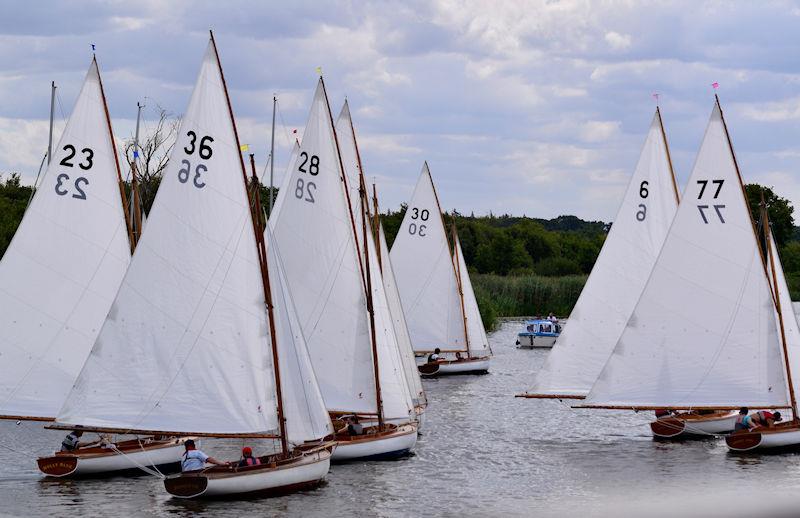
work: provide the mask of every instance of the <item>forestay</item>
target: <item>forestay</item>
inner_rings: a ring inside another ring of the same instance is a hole
[[[468,337],[469,355],[475,357],[482,357],[491,354],[491,350],[479,310],[474,292],[463,255],[458,236],[456,234],[454,246],[454,260],[462,291],[464,312],[466,331]]]
[[[130,260],[130,247],[120,189],[118,163],[97,65],[93,60],[73,110],[50,163],[14,237],[0,264],[0,415],[51,419],[55,417],[86,359],[119,287]]]
[[[190,103],[183,117],[177,139],[151,211],[147,230],[138,244],[137,251],[87,363],[58,418],[61,423],[106,428],[169,431],[198,434],[263,434],[278,429],[270,338],[261,274],[239,148],[212,40],[207,49]]]
[[[390,314],[394,325],[394,329],[403,363],[403,367],[407,383],[411,391],[411,395],[414,405],[427,405],[427,400],[422,385],[413,350],[399,294],[382,223],[378,223],[378,233],[381,262],[382,278]]]
[[[321,80],[317,88],[297,159],[292,169],[287,196],[270,218],[269,224],[274,234],[274,243],[283,262],[287,279],[326,406],[331,411],[377,413],[376,393],[365,291],[349,208],[344,193],[341,166],[335,143],[332,122]]]
[[[413,347],[416,352],[429,352],[438,347],[444,350],[467,351],[461,303],[453,262],[437,197],[427,163],[425,163],[390,253],[400,295]]]
[[[587,399],[591,406],[666,407],[765,407],[787,405],[781,347],[771,289],[754,232],[751,217],[718,102],[714,108],[684,196],[651,275],[623,333]]]
[[[584,397],[589,392],[622,333],[649,276],[677,210],[678,196],[659,110],[657,108],[635,170],[630,180],[621,204],[601,251],[564,329],[537,376],[531,394],[546,396],[559,396]]]

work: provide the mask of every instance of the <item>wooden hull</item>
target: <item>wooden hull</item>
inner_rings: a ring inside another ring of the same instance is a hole
[[[355,436],[336,436],[337,444],[332,460],[336,462],[345,462],[355,460],[374,460],[398,458],[409,454],[415,446],[417,438],[417,429],[415,425],[405,424],[384,432]]]
[[[800,451],[800,425],[796,422],[788,422],[769,428],[760,427],[750,431],[738,431],[726,436],[726,442],[730,450],[735,452],[768,451],[780,452],[785,451]]]
[[[431,363],[427,363],[417,366],[422,377],[431,377],[443,375],[478,374],[483,374],[488,373],[490,362],[490,357],[485,357],[448,361],[448,360]]]
[[[241,468],[219,467],[176,475],[164,480],[165,488],[169,494],[177,498],[186,499],[227,498],[243,498],[261,496],[277,496],[315,487],[323,481],[329,470],[333,443],[303,452],[300,456],[276,463]]]
[[[117,447],[124,455],[112,450],[98,447],[84,448],[75,452],[59,452],[54,455],[37,459],[37,463],[41,472],[50,477],[112,476],[126,474],[140,475],[144,473],[138,466],[156,467],[163,471],[173,472],[180,469],[180,463],[184,450],[183,442],[188,438],[146,442],[144,438],[141,444],[136,440],[120,442]]]
[[[527,335],[518,335],[517,344],[518,349],[552,348],[556,342],[557,336],[538,336],[526,334]]]
[[[664,418],[660,418],[650,424],[654,437],[662,439],[679,439],[693,437],[709,437],[715,434],[729,433],[734,429],[738,412],[716,412],[708,415],[696,414],[686,414],[679,416],[671,416]]]

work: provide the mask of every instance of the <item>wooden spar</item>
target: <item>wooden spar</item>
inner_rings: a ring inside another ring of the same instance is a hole
[[[645,410],[685,410],[689,411],[696,410],[740,410],[742,406],[656,406],[644,405],[640,406],[618,405],[601,405],[584,404],[580,405],[574,405],[570,408],[581,409],[595,409],[618,410],[647,411]],[[781,406],[767,406],[756,404],[749,406],[761,409],[775,409],[779,410],[790,409],[791,407],[785,405]]]
[[[54,112],[55,106],[56,86],[54,80],[51,83],[51,100],[50,109],[49,132],[48,142],[47,161],[48,165],[50,164],[52,155],[53,134],[54,124]],[[36,188],[36,182],[33,187]],[[37,179],[38,181],[38,174]]]
[[[55,422],[55,418],[47,417],[28,416],[10,415],[0,415],[0,420],[6,420],[29,421],[51,422]]]
[[[58,424],[47,425],[43,428],[57,430],[80,430],[86,432],[140,435],[181,436],[195,436],[215,438],[247,438],[270,439],[279,439],[280,437],[274,434],[266,433],[215,433],[197,432],[154,430],[122,428],[85,426],[65,424],[58,423]]]
[[[524,393],[514,395],[518,398],[541,399],[567,399],[582,400],[586,398],[586,396],[575,395],[557,394],[547,394],[525,393]]]
[[[379,208],[375,182],[372,184],[373,196],[373,207],[375,212],[372,221],[374,240],[376,244],[376,252],[379,268],[383,275],[382,253],[381,248],[380,229]]]
[[[270,159],[270,180],[268,202],[268,214],[271,214],[273,206],[274,188],[274,152],[275,130],[275,123],[277,99],[276,95],[273,95],[272,127],[271,132],[271,143],[269,159]]]
[[[109,139],[112,148],[120,192],[127,229],[128,234],[130,251],[133,253],[135,246],[135,240],[133,234],[133,229],[127,197],[125,194],[124,182],[122,176],[115,142],[108,108],[98,64],[97,64],[96,55],[93,59],[93,64],[97,72],[98,80],[107,126]]]
[[[672,163],[671,156],[661,115],[659,107],[657,105],[656,112],[659,123],[660,129],[666,152],[673,187],[676,201],[678,203],[680,203],[680,196]]]
[[[273,315],[273,306],[268,272],[266,251],[263,234],[258,223],[260,219],[260,204],[258,212],[253,210],[251,204],[251,218],[259,260],[262,282],[268,316],[270,331],[273,366],[275,378],[278,420],[280,431],[280,439],[283,456],[288,454],[288,443],[286,433],[286,425],[284,417],[279,364],[278,359],[276,333]],[[213,31],[209,31],[212,46],[220,75],[235,139],[237,150],[241,150],[238,132],[225,79],[215,41]],[[247,187],[247,176],[242,153],[238,152],[245,192],[249,200],[249,193]],[[258,196],[254,197],[258,204]]]
[[[457,283],[459,295],[465,336],[466,350],[468,358],[472,358],[469,341],[467,317],[465,310],[465,306],[463,293],[463,289],[458,251],[459,245],[455,222],[455,218],[454,216],[451,228],[453,240],[454,257],[452,261],[456,270]]]
[[[369,260],[367,226],[367,221],[370,217],[369,204],[366,191],[366,187],[361,160],[353,124],[350,117],[350,125],[357,161],[359,172],[359,191],[362,215],[362,229],[364,244],[364,257],[366,277],[366,291],[367,309],[369,314],[374,376],[376,391],[376,399],[378,414],[378,422],[380,431],[384,429],[384,416],[381,387],[380,383],[378,355],[374,311],[374,306],[372,294],[372,285],[371,270],[369,266]],[[349,113],[349,105],[347,108]]]
[[[133,216],[132,223],[133,229],[134,247],[137,243],[141,236],[142,228],[142,215],[141,198],[138,178],[138,174],[136,156],[139,150],[139,134],[141,114],[143,106],[137,102],[137,119],[134,143],[134,157],[131,167],[131,195],[133,211]]]
[[[768,255],[771,269],[772,279],[774,287],[774,299],[777,312],[781,335],[783,356],[786,373],[786,381],[788,386],[791,406],[793,414],[793,421],[797,422],[799,420],[796,401],[792,379],[792,374],[790,366],[787,343],[778,285],[773,248],[771,242],[770,228],[768,220],[768,215],[762,190],[761,201],[762,221]]]

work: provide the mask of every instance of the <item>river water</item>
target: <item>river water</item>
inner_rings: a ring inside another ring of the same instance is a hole
[[[152,476],[98,480],[47,480],[38,475],[34,456],[44,454],[60,443],[63,433],[43,430],[39,423],[0,422],[0,514],[19,516],[339,516],[524,516],[693,515],[702,516],[795,515],[800,508],[800,454],[732,456],[721,439],[672,443],[654,443],[649,433],[650,413],[570,409],[568,402],[515,399],[512,394],[525,390],[548,351],[515,349],[514,342],[522,322],[505,322],[489,337],[495,354],[489,375],[461,376],[423,381],[430,402],[425,427],[412,457],[391,462],[364,462],[333,466],[324,487],[284,497],[241,502],[185,502],[168,498],[159,479]],[[205,440],[202,449],[218,458],[233,455],[241,445]]]

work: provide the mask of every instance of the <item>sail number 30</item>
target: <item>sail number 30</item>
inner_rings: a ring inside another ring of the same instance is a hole
[[[424,237],[426,236],[426,224],[421,224],[417,221],[414,221],[409,224],[408,228],[409,234]],[[415,220],[427,221],[429,217],[429,210],[425,209],[421,211],[417,207],[409,209],[411,212],[411,219]]]

